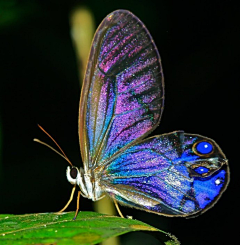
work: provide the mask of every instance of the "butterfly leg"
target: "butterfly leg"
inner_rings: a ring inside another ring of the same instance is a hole
[[[78,191],[77,203],[77,207],[74,218],[72,219],[75,220],[78,214],[79,208],[80,195],[81,193],[82,192]]]
[[[76,185],[75,185],[72,190],[70,198],[66,205],[65,205],[63,209],[62,209],[58,212],[55,214],[59,214],[63,212],[69,205],[73,199],[73,197],[76,187]]]
[[[113,200],[115,205],[119,215],[120,215],[120,217],[124,218],[123,214],[121,212],[117,202],[114,198]]]

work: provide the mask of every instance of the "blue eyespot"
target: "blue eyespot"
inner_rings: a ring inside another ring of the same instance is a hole
[[[193,170],[197,173],[200,174],[201,174],[201,175],[209,172],[209,169],[205,167],[201,166],[198,167]]]
[[[196,145],[196,150],[201,154],[210,154],[208,153],[212,152],[213,148],[212,144],[206,141],[203,141],[199,143]]]

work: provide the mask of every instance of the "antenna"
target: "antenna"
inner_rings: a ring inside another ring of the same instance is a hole
[[[68,158],[61,148],[58,144],[52,137],[49,133],[45,132],[47,131],[45,130],[39,125],[37,126],[52,140],[62,153],[62,154],[55,149],[49,145],[35,138],[34,137],[33,141],[37,142],[46,146],[58,154],[62,157],[72,166],[73,166],[73,165]]]

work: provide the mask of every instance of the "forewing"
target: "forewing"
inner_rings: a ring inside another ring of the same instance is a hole
[[[163,107],[163,96],[164,90],[163,77],[159,54],[150,34],[142,22],[134,15],[130,12],[125,10],[119,10],[110,14],[102,21],[95,34],[93,41],[80,99],[79,124],[79,133],[81,152],[85,168],[91,168],[97,165],[103,165],[106,160],[127,148],[137,140],[144,137],[158,125],[161,115]]]
[[[214,204],[219,198],[228,185],[229,179],[229,169],[227,161],[219,146],[212,140],[202,136],[187,134],[181,131],[171,133],[149,138],[129,148],[123,153],[106,166],[101,174],[101,184],[103,189],[111,196],[117,200],[122,204],[162,215],[171,216],[184,216],[195,215],[204,212]],[[205,149],[201,150],[207,145],[213,148],[211,151]]]

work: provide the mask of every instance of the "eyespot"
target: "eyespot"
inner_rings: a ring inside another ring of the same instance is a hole
[[[204,154],[210,154],[213,150],[213,146],[210,142],[206,141],[202,141],[198,143],[195,146],[196,151],[200,154],[206,155]]]
[[[78,172],[76,168],[74,166],[72,169],[71,167],[70,174],[70,175],[72,179],[76,179]]]
[[[201,175],[204,174],[205,174],[209,172],[209,169],[203,166],[198,166],[200,167],[197,167],[193,170],[197,173]]]

